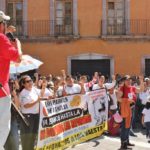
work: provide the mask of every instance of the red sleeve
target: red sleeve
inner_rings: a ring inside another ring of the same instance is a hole
[[[13,46],[9,40],[4,34],[0,34],[0,56],[6,59],[8,59],[12,61],[16,61],[18,59],[19,55],[18,50]]]
[[[136,87],[132,86],[132,90],[135,94],[136,92]]]

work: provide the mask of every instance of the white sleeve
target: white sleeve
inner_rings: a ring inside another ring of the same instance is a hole
[[[79,85],[76,86],[77,92],[78,93],[82,92],[81,91],[81,86]]]
[[[51,91],[49,89],[46,89],[45,93],[46,91],[46,96],[48,97],[53,95]]]
[[[142,112],[142,114],[144,114],[145,116],[146,112],[146,109],[144,108]]]
[[[111,82],[113,83],[105,83],[106,88],[109,89],[108,87],[115,87],[116,83],[116,81]]]
[[[92,88],[92,90],[97,90],[97,84],[94,84]]]
[[[34,89],[37,95],[40,96],[41,94],[41,89],[39,89],[35,87],[34,88]]]
[[[63,88],[59,87],[61,88],[58,88],[57,93],[58,98],[59,97],[63,96]]]

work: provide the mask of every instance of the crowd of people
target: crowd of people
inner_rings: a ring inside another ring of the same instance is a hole
[[[20,128],[17,129],[17,134],[20,129],[20,134],[22,146],[23,150],[33,149],[36,139],[38,130],[39,110],[39,102],[42,100],[48,100],[70,95],[79,94],[85,94],[88,92],[104,88],[107,92],[109,101],[109,117],[108,124],[109,126],[108,131],[109,135],[114,136],[121,136],[121,149],[128,149],[128,146],[135,146],[129,140],[129,135],[136,136],[133,131],[133,128],[138,125],[138,128],[142,127],[146,127],[147,131],[147,137],[150,137],[150,128],[149,124],[150,120],[149,118],[150,90],[150,79],[148,78],[143,79],[143,77],[130,77],[129,75],[123,76],[119,75],[113,76],[107,80],[101,73],[95,72],[91,80],[85,75],[80,75],[73,77],[71,75],[67,75],[63,69],[60,76],[52,76],[51,74],[47,76],[43,76],[36,73],[31,77],[27,75],[22,76],[17,79],[10,79],[9,83],[13,100],[16,105],[29,122],[30,126],[28,128],[23,121],[19,121]],[[16,127],[18,127],[18,119],[17,115],[12,115],[11,131],[14,135],[14,129],[16,132]],[[16,143],[16,150],[19,145],[19,134],[15,136],[10,135],[7,143],[12,143],[9,141],[13,141],[12,144]],[[14,110],[12,110],[12,114],[16,114]],[[121,117],[120,122],[118,117]],[[130,115],[126,115],[129,113],[130,111]]]
[[[22,57],[21,45],[20,41],[16,38],[14,38],[12,32],[15,31],[14,27],[7,28],[7,20],[10,20],[10,17],[5,15],[1,10],[0,13],[0,80],[0,146],[0,150],[19,150],[19,146],[21,146],[23,150],[33,150],[36,142],[39,122],[39,105],[42,100],[48,100],[75,94],[85,94],[88,92],[101,89],[105,89],[108,97],[109,102],[108,125],[108,133],[113,136],[119,135],[121,139],[121,149],[130,149],[130,146],[135,146],[129,140],[129,135],[136,136],[133,132],[132,128],[135,128],[137,119],[141,123],[142,127],[146,127],[146,134],[147,138],[150,138],[150,78],[137,77],[135,76],[131,77],[128,75],[122,76],[118,74],[115,77],[114,75],[110,78],[106,78],[101,73],[95,72],[91,79],[85,75],[79,75],[74,77],[66,74],[65,70],[62,70],[60,76],[52,76],[54,75],[43,76],[36,73],[32,77],[28,75],[21,76],[15,79],[9,79],[9,71],[10,61],[15,61],[19,63]],[[24,121],[26,120],[20,118],[19,111],[25,118],[29,124],[28,126]],[[11,107],[12,101],[15,105],[15,107]],[[11,108],[11,114],[10,111],[10,106]]]

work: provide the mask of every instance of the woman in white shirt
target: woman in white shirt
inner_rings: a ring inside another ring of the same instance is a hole
[[[150,90],[147,85],[148,84],[144,83],[144,91],[139,94],[139,97],[143,106],[145,106],[150,96]]]
[[[34,148],[35,140],[38,132],[39,120],[39,110],[40,94],[39,90],[34,87],[32,79],[28,76],[23,76],[20,82],[21,84],[21,90],[20,97],[21,111],[26,118],[29,122],[29,127],[27,127],[22,121],[21,126],[21,135],[22,149],[25,150],[33,150]]]
[[[47,88],[48,84],[47,80],[43,80],[42,83],[40,90],[41,88],[41,98],[47,100],[53,98],[53,94],[54,95],[52,90],[51,90]]]

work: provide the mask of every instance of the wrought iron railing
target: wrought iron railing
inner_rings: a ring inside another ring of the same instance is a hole
[[[74,24],[72,23],[69,24],[63,20],[48,20],[24,21],[12,21],[14,20],[10,21],[8,25],[14,25],[16,28],[16,36],[20,37],[29,38],[34,38],[49,37],[66,36],[72,36],[80,33],[74,33]],[[77,26],[79,26],[79,21],[77,21]]]
[[[150,36],[150,20],[125,20],[121,21],[115,20],[102,20],[101,23],[101,29],[102,35],[125,35],[142,36]]]

